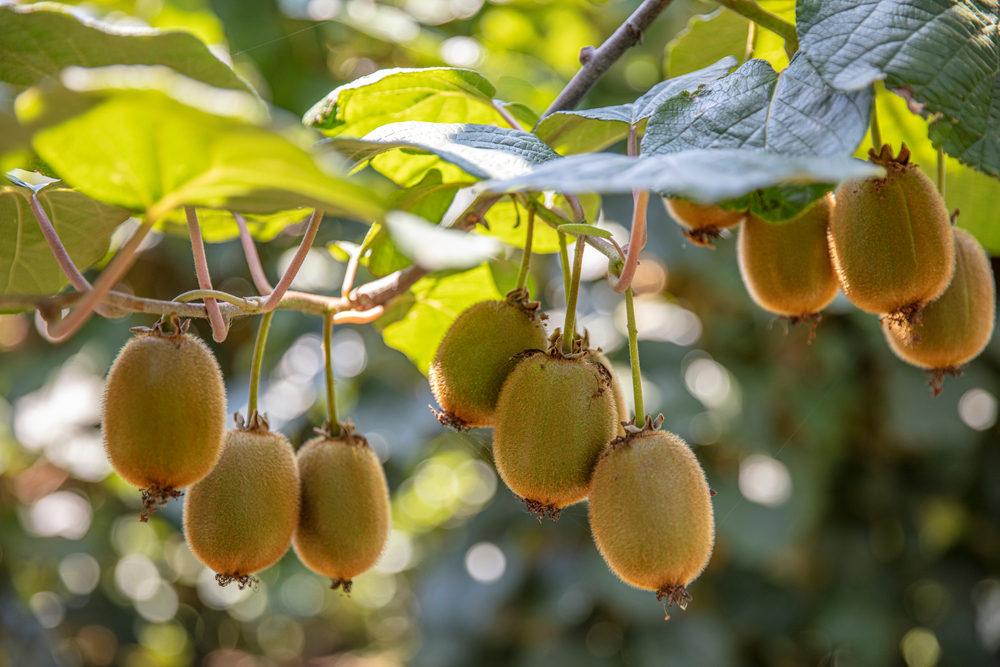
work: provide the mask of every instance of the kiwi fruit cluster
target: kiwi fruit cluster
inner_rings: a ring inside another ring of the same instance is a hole
[[[327,425],[297,453],[284,435],[270,431],[266,417],[254,410],[246,422],[237,412],[235,428],[225,431],[226,400],[222,374],[209,347],[174,316],[170,333],[161,322],[151,328],[138,328],[115,360],[106,381],[102,430],[109,459],[119,476],[143,491],[143,522],[157,506],[186,494],[183,512],[183,533],[196,558],[215,571],[219,585],[237,584],[241,588],[257,583],[254,575],[279,561],[292,544],[306,567],[332,579],[332,588],[350,592],[353,578],[377,564],[388,541],[391,520],[387,482],[381,464],[363,437],[354,433],[351,423],[339,424],[338,436],[331,435]]]

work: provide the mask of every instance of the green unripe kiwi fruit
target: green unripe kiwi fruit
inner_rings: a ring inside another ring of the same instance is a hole
[[[226,432],[222,455],[211,473],[188,490],[184,510],[184,533],[190,548],[201,562],[216,572],[220,586],[235,580],[242,587],[253,580],[253,574],[277,562],[288,549],[299,518],[300,500],[299,478],[294,451],[284,435],[268,431],[263,421],[263,428],[235,429]]]
[[[496,467],[507,486],[524,501],[528,509],[534,513],[557,518],[560,510],[587,497],[593,467],[606,445],[617,434],[618,416],[610,376],[606,369],[590,355],[563,357],[557,343],[547,354],[539,351],[524,352],[504,384],[498,403],[493,438],[493,448]]]
[[[681,226],[686,237],[695,245],[713,247],[713,240],[719,237],[721,230],[738,225],[745,219],[746,213],[742,211],[728,211],[717,205],[705,205],[681,199],[664,198],[663,200],[669,213]]]
[[[450,327],[440,345],[429,371],[429,380],[435,398],[443,410],[437,414],[441,423],[458,428],[485,427],[493,425],[495,409],[502,385],[514,364],[511,358],[526,349],[546,349],[547,340],[538,311],[538,303],[528,303],[526,290],[515,290],[504,301],[486,301],[475,304],[463,312]]]
[[[113,468],[127,483],[142,489],[144,509],[141,519],[145,522],[156,506],[182,494],[178,491],[205,477],[214,467],[220,456],[226,419],[226,397],[222,374],[214,355],[200,338],[186,333],[187,323],[182,326],[176,320],[174,333],[166,333],[159,324],[152,329],[137,329],[139,334],[128,341],[119,353],[107,377],[103,400],[102,432],[108,458]]]
[[[890,348],[904,361],[935,373],[931,383],[935,396],[939,394],[944,374],[958,374],[958,368],[979,355],[988,343],[993,333],[995,313],[995,283],[990,261],[983,248],[971,234],[960,228],[954,228],[955,270],[951,283],[942,295],[923,309],[920,322],[898,327],[882,324]]]
[[[738,240],[738,262],[742,278],[748,292],[755,302],[765,310],[795,321],[816,321],[819,312],[833,300],[839,288],[839,283],[831,260],[827,236],[830,213],[833,207],[829,197],[825,197],[792,221],[781,224],[772,224],[750,214],[742,225]]]
[[[342,437],[321,435],[311,440],[299,450],[297,459],[301,480],[301,507],[297,529],[293,539],[293,546],[301,561],[311,570],[332,579],[334,589],[341,585],[346,593],[350,592],[353,578],[374,566],[382,556],[391,531],[391,517],[388,487],[382,465],[364,437],[354,434],[342,426]]]
[[[627,584],[639,588],[656,591],[659,599],[665,597],[685,608],[690,597],[685,589],[705,568],[711,556],[714,542],[714,522],[710,491],[703,470],[688,445],[676,435],[656,430],[648,419],[644,428],[612,442],[597,463],[593,476],[589,507],[590,526],[598,549],[613,572]]]
[[[852,179],[845,182],[837,189],[836,204],[831,215],[829,238],[834,265],[846,297],[864,312],[886,315],[889,321],[899,323],[916,321],[923,306],[941,296],[951,280],[955,265],[953,236],[949,217],[943,201],[933,183],[910,161],[905,143],[895,159],[888,145],[883,146],[880,155],[870,150],[871,160],[887,169],[886,178]]]
[[[625,430],[621,423],[627,416],[628,410],[624,393],[619,379],[614,371],[611,363],[603,353],[599,350],[591,350],[590,355],[604,367],[611,379],[611,387],[615,402],[618,423],[617,430],[617,435],[625,435]]]

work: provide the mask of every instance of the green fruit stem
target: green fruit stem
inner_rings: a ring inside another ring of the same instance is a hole
[[[945,198],[946,186],[946,161],[942,145],[937,147],[937,180],[936,185],[943,200]]]
[[[533,238],[534,220],[535,216],[534,209],[528,209],[527,232],[522,258],[515,288],[519,290],[525,286],[529,271],[529,266],[532,250]]]
[[[640,366],[634,308],[633,292],[631,286],[626,290],[625,295],[629,341],[630,364],[633,383],[635,424],[639,426],[645,417],[642,392]],[[625,416],[623,414],[622,422]]]
[[[565,232],[558,232],[560,248],[560,257],[563,276],[564,286],[570,284],[571,280],[571,274],[570,263],[568,255],[567,238]],[[568,291],[565,294],[566,303],[568,306],[568,300],[569,296]]]
[[[335,396],[335,384],[332,365],[331,340],[333,325],[333,313],[329,312],[324,315],[323,334],[323,344],[325,364],[325,375],[328,413],[328,431],[331,437],[340,437],[340,427],[337,415]]]
[[[572,277],[568,291],[565,324],[563,334],[563,350],[565,354],[571,354],[573,350],[573,342],[575,338],[575,319],[583,255],[586,245],[584,236],[577,236],[575,243],[575,253]]]
[[[882,139],[878,120],[877,107],[877,88],[873,89],[872,109],[870,126],[871,130],[872,146],[876,152],[880,152],[882,145]]]
[[[257,411],[257,402],[260,373],[264,348],[271,319],[273,315],[273,310],[262,315],[255,344],[252,362],[248,408],[248,419],[252,418],[253,414]]]

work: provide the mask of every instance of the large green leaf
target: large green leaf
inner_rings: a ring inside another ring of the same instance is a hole
[[[472,231],[476,233],[493,236],[505,243],[523,249],[527,236],[527,212],[510,198],[505,197],[491,207],[485,217],[489,227],[478,226]],[[535,217],[532,250],[534,254],[554,253],[559,251],[558,232],[542,220]],[[601,211],[601,196],[594,194],[586,193],[578,196],[585,213],[586,220],[596,222]],[[569,215],[572,210],[563,195],[555,195],[552,204]],[[530,195],[540,202],[545,199],[545,195]]]
[[[696,148],[757,148],[789,155],[822,156],[853,153],[867,132],[872,94],[870,87],[854,92],[839,91],[826,84],[806,57],[798,53],[787,69],[778,74],[765,60],[752,59],[728,76],[707,84],[693,95],[677,95],[660,106],[648,123],[642,146],[642,153],[667,153]]]
[[[949,210],[959,209],[958,225],[973,233],[990,253],[1000,255],[1000,214],[996,205],[1000,200],[1000,180],[985,175],[949,157],[946,161],[946,203]],[[911,150],[911,161],[917,164],[930,178],[935,179],[937,150],[928,137],[928,121],[910,112],[906,100],[894,94],[880,91],[877,97],[879,123],[883,140],[898,149],[902,142]],[[856,154],[860,157],[866,157],[871,142],[865,142]]]
[[[536,134],[559,153],[564,155],[599,151],[627,137],[630,125],[639,123],[641,132],[646,121],[663,102],[684,92],[692,93],[700,86],[725,76],[739,63],[734,57],[724,57],[710,66],[659,83],[633,103],[576,111],[560,111],[547,116],[535,130]]]
[[[390,69],[378,71],[337,88],[315,105],[304,115],[303,123],[319,129],[328,136],[345,135],[360,137],[383,125],[404,121],[457,122],[507,126],[505,119],[492,105],[496,90],[490,82],[475,71],[456,68],[428,68],[424,69]],[[520,108],[514,115],[524,115]]]
[[[884,169],[848,156],[830,156],[821,160],[748,149],[699,149],[633,158],[619,154],[601,153],[565,157],[542,164],[527,174],[509,179],[483,182],[474,186],[477,191],[485,192],[536,191],[553,190],[563,192],[630,193],[633,189],[648,190],[708,203],[740,197],[759,189],[783,185],[826,184],[828,188],[849,178],[880,177],[885,175]]]
[[[501,298],[489,266],[485,264],[471,270],[462,272],[444,272],[430,275],[415,283],[409,292],[395,300],[375,325],[380,328],[386,345],[402,352],[426,375],[442,339],[450,326],[464,310],[476,303],[486,300],[497,300]]]
[[[502,247],[495,239],[434,225],[419,217],[405,211],[389,211],[385,217],[385,226],[398,249],[418,266],[429,271],[453,269],[466,269],[480,264],[499,255]]]
[[[884,77],[886,88],[904,91],[929,114],[941,116],[930,128],[931,139],[960,161],[993,176],[1000,176],[1000,82],[1000,19],[994,0],[802,0],[797,7],[797,22],[801,47],[830,85],[843,90],[859,90]]]
[[[94,199],[140,211],[157,220],[182,204],[254,213],[274,213],[302,207],[320,208],[330,213],[363,219],[379,218],[383,209],[372,193],[359,184],[321,170],[310,153],[278,133],[239,118],[222,116],[189,106],[156,89],[103,89],[82,93],[60,88],[48,92],[32,89],[29,101],[18,106],[21,120],[39,127],[33,137],[33,148],[61,177]],[[218,90],[186,79],[188,85],[180,87],[202,93],[198,104],[209,109]],[[234,96],[248,93],[224,92],[217,106],[242,108]],[[87,70],[76,70],[62,79],[85,84]],[[59,119],[66,107],[86,109],[66,120]],[[118,77],[136,86],[161,83],[159,77],[136,83],[127,77]],[[48,125],[47,117],[56,117],[55,125]]]
[[[677,77],[697,70],[726,57],[732,58],[738,62],[743,60],[747,45],[750,20],[726,8],[720,8],[710,14],[692,16],[685,29],[679,32],[666,46],[667,69],[670,76]]]
[[[204,44],[190,33],[184,32],[109,25],[85,16],[76,9],[55,3],[42,2],[28,5],[0,5],[0,80],[18,86],[31,86],[46,77],[57,77],[62,69],[72,66],[97,67],[116,64],[133,65],[164,65],[191,79],[221,88],[247,90],[247,84],[235,74],[231,68],[214,56]]]
[[[248,229],[254,238],[263,242],[271,241],[287,227],[303,222],[313,213],[313,209],[294,209],[268,214],[243,214]],[[197,210],[199,224],[204,242],[219,243],[231,240],[239,237],[239,229],[231,212],[224,210],[201,208]],[[183,209],[175,209],[157,222],[155,227],[167,233],[184,237],[188,237],[188,227],[186,214]]]
[[[0,294],[28,294],[51,295],[62,289],[68,282],[51,251],[29,206],[31,189],[8,185],[0,188],[0,264]],[[129,212],[124,209],[99,203],[71,189],[55,184],[39,190],[37,196],[74,264],[82,271],[100,259],[107,249],[109,240],[116,227],[129,218]]]
[[[388,178],[403,186],[417,185],[432,168],[440,171],[445,182],[466,181],[495,178],[507,178],[528,172],[533,166],[560,157],[533,133],[496,126],[462,123],[440,123],[409,121],[382,126],[360,139],[338,136],[326,140],[358,166],[372,159],[372,166]],[[391,151],[384,159],[378,159]]]

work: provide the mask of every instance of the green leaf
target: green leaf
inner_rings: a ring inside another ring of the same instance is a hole
[[[558,226],[558,231],[576,236],[594,236],[604,238],[609,238],[613,237],[610,231],[587,224],[567,223]]]
[[[797,7],[797,23],[801,49],[808,55],[823,78],[838,90],[859,90],[884,77],[885,88],[902,90],[930,115],[942,114],[930,130],[931,139],[958,160],[993,176],[1000,176],[1000,85],[1000,22],[995,1],[981,0],[802,0]]]
[[[633,189],[652,190],[664,194],[710,203],[743,196],[755,190],[780,185],[826,184],[832,186],[850,178],[881,177],[886,173],[882,168],[845,156],[830,156],[821,160],[746,149],[699,149],[659,155],[645,155],[633,158],[617,154],[601,153],[573,156],[547,162],[525,175],[505,180],[487,181],[473,187],[480,192],[540,191],[549,190],[564,192],[630,193]]]
[[[382,226],[378,224],[379,230],[371,242],[371,249],[368,261],[368,270],[373,276],[382,277],[404,269],[412,264],[411,260],[399,251],[390,235]]]
[[[1000,218],[997,213],[997,204],[1000,200],[1000,180],[985,175],[949,156],[946,160],[946,180],[945,199],[949,212],[957,208],[961,211],[957,224],[972,233],[992,255],[1000,255]],[[896,95],[880,90],[877,98],[879,123],[883,141],[897,148],[904,142],[911,151],[911,162],[916,163],[933,181],[936,171],[937,149],[928,137],[928,121],[909,111],[906,100]],[[867,157],[870,140],[857,151],[858,157]]]
[[[501,104],[507,112],[517,121],[521,124],[522,128],[529,131],[539,122],[539,115],[529,106],[520,102],[506,102]]]
[[[187,32],[116,26],[97,21],[68,6],[47,2],[26,5],[0,5],[0,80],[18,86],[33,86],[46,77],[57,78],[61,70],[70,66],[95,67],[118,64],[129,65],[164,65],[189,78],[223,89],[249,90],[248,84],[235,74],[232,69],[212,54],[205,44]]]
[[[397,248],[415,264],[429,271],[453,269],[468,269],[500,254],[502,246],[494,239],[434,225],[419,217],[404,211],[389,211],[385,217],[385,227],[389,232]]]
[[[808,185],[782,185],[756,190],[742,197],[720,202],[720,206],[728,210],[747,210],[766,221],[778,224],[792,221],[801,213],[827,194],[832,188],[827,184],[810,184]]]
[[[738,63],[735,58],[725,57],[709,67],[658,83],[634,103],[577,111],[562,111],[554,113],[544,119],[536,130],[536,134],[559,153],[565,155],[599,151],[627,137],[630,124],[639,124],[640,132],[645,125],[642,121],[650,117],[661,104],[676,95],[697,90],[701,85],[726,76]]]
[[[436,273],[419,280],[406,294],[395,300],[383,316],[375,324],[381,329],[385,343],[390,347],[402,352],[426,375],[439,345],[448,329],[462,312],[476,303],[486,300],[498,300],[503,297],[498,290],[488,265],[484,264],[470,271]]]
[[[736,63],[743,60],[746,50],[750,20],[736,13],[721,7],[710,14],[692,16],[687,25],[666,46],[667,69],[671,78],[689,73],[707,66],[725,57],[736,59]]]
[[[59,292],[68,282],[45,240],[29,205],[31,190],[14,186],[0,187],[0,238],[5,239],[0,245],[0,294],[9,295],[15,294],[50,295]],[[129,212],[120,208],[99,203],[71,189],[56,184],[40,189],[37,196],[74,264],[82,271],[101,259],[116,227],[129,218]]]
[[[294,209],[268,214],[243,214],[249,231],[254,238],[262,242],[271,241],[287,227],[303,222],[313,213],[313,209]],[[200,208],[197,210],[203,241],[210,243],[219,243],[228,241],[239,237],[239,229],[231,212],[223,210]],[[175,209],[157,222],[155,227],[167,233],[178,236],[188,237],[187,219],[184,209]]]
[[[527,212],[509,198],[505,197],[495,204],[486,214],[488,228],[477,225],[472,232],[495,237],[504,243],[519,248],[524,248],[527,235]],[[533,254],[556,253],[560,250],[557,231],[536,216],[534,227],[532,250]],[[586,219],[594,221],[598,219],[601,208],[601,199],[599,195],[584,192],[578,196],[585,212]],[[572,210],[563,195],[554,195],[553,205],[567,213]],[[543,195],[530,195],[540,202],[544,200]]]
[[[248,213],[275,213],[301,207],[321,208],[329,213],[362,219],[379,218],[383,209],[371,192],[357,183],[322,171],[308,152],[280,134],[237,117],[225,117],[183,104],[164,92],[147,87],[164,85],[164,70],[156,70],[151,77],[135,79],[150,70],[125,69],[124,82],[135,88],[145,85],[147,89],[100,89],[82,93],[59,87],[46,93],[34,88],[21,96],[18,112],[22,123],[30,121],[38,128],[33,137],[33,148],[63,179],[94,199],[140,211],[156,221],[175,208],[186,205],[237,210]],[[184,89],[203,108],[232,108],[244,115],[249,94],[215,89],[174,75],[173,86],[162,86],[171,93]],[[63,79],[86,90],[94,87],[88,78],[92,71],[76,69],[64,72]],[[68,120],[59,121],[64,108],[85,109]],[[105,71],[94,73],[98,82],[108,78]]]
[[[872,95],[870,87],[856,92],[840,92],[826,84],[805,56],[797,54],[788,68],[779,74],[764,60],[752,59],[728,76],[707,84],[692,95],[678,95],[661,105],[648,123],[642,146],[642,154],[668,153],[695,148],[756,148],[790,155],[823,156],[853,153],[867,132]]]
[[[508,126],[503,117],[492,105],[496,90],[490,82],[475,71],[456,68],[428,68],[424,69],[386,69],[361,78],[337,88],[310,109],[305,115],[303,121],[306,125],[315,127],[328,136],[346,135],[360,137],[383,125],[404,121],[428,121],[446,123],[458,122]]]
[[[441,222],[456,194],[462,186],[444,182],[441,172],[436,169],[430,169],[418,184],[391,192],[387,198],[386,203],[388,208],[400,209],[410,212],[436,224]]]
[[[376,170],[400,185],[409,186],[419,183],[431,169],[438,169],[447,182],[495,178],[507,178],[528,172],[533,166],[558,157],[552,149],[533,134],[504,127],[462,123],[440,123],[408,121],[382,126],[360,139],[336,137],[326,140],[358,166],[370,160]],[[383,154],[391,151],[390,155],[381,160]]]

